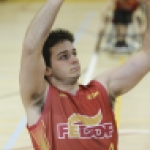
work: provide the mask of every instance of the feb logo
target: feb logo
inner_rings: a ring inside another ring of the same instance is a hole
[[[68,123],[59,123],[57,126],[57,131],[59,140],[60,139],[65,139],[66,137],[72,139],[76,139],[80,138],[81,139],[98,138],[104,139],[105,138],[110,138],[112,137],[113,129],[112,123],[105,123],[101,124],[102,119],[102,115],[101,111],[97,111],[99,112],[94,116],[91,117],[83,115],[78,114],[74,114],[69,117],[68,119]]]

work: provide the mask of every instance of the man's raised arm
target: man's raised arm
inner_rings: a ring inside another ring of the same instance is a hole
[[[40,49],[40,51],[47,37],[56,17],[61,5],[62,4],[64,0],[47,0],[43,7],[42,7],[33,19],[29,27],[28,28],[27,33],[26,33],[23,45],[24,50],[25,49],[29,49],[35,51],[33,50],[37,49],[35,50]]]
[[[24,103],[24,104],[28,105],[28,101],[29,102],[34,99],[37,99],[43,95],[46,88],[46,83],[44,79],[44,73],[46,69],[46,68],[43,57],[42,56],[42,51],[44,43],[51,29],[58,12],[64,0],[47,0],[45,3],[37,13],[31,22],[28,28],[24,39],[22,51],[21,67],[20,72],[20,90],[22,99]]]
[[[122,65],[110,71],[106,72],[103,74],[99,75],[96,79],[102,83],[105,87],[111,96],[115,97],[123,94],[127,92],[137,85],[140,81],[150,70],[150,0],[138,0],[140,1],[144,4],[146,5],[147,11],[147,26],[144,37],[143,42],[142,50],[138,53],[136,54],[127,61]]]

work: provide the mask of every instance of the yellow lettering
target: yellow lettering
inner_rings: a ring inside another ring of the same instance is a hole
[[[109,149],[110,150],[114,150],[114,145],[115,144],[111,143]]]
[[[86,97],[89,99],[90,100],[98,96],[99,92],[97,91],[93,93],[92,93]]]

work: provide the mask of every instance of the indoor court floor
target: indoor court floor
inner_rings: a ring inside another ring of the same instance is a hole
[[[26,120],[25,113],[19,94],[19,73],[22,43],[26,29],[30,21],[36,12],[42,5],[44,1],[39,2],[39,1],[30,2],[29,0],[23,0],[20,2],[0,2],[0,150],[33,150],[29,135],[26,128]],[[74,33],[76,38],[75,43],[81,63],[82,71],[82,75],[80,79],[80,82],[85,84],[99,73],[118,66],[125,62],[130,57],[127,55],[122,55],[112,56],[104,51],[98,54],[94,51],[97,38],[97,34],[100,24],[100,15],[101,9],[104,5],[106,1],[84,0],[85,1],[80,0],[72,1],[66,0],[58,15],[53,28],[64,28],[68,29]],[[115,109],[116,118],[119,130],[119,150],[150,150],[150,87],[149,89],[150,81],[150,74],[147,74],[141,82],[132,90],[123,96],[118,98]]]

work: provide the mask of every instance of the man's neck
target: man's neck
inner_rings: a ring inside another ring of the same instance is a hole
[[[67,82],[63,82],[56,80],[52,80],[51,83],[51,85],[57,88],[58,89],[72,94],[75,95],[79,89],[79,83],[77,82],[73,83],[69,82],[71,83]]]

